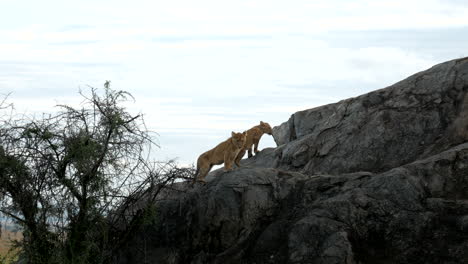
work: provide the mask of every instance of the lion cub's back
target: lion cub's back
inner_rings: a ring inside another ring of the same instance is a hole
[[[245,147],[250,147],[254,144],[254,140],[260,137],[263,133],[259,126],[255,126],[248,130],[247,131],[247,135],[246,140]]]
[[[230,151],[231,143],[230,138],[218,144],[217,146],[210,150],[202,154],[199,159],[205,159],[209,161],[210,161],[210,163],[218,165],[224,162],[224,155],[226,151]]]

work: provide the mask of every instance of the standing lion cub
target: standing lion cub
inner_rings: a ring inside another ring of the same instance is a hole
[[[258,146],[260,139],[264,133],[269,134],[267,135],[272,135],[272,129],[268,123],[261,121],[260,120],[260,125],[255,126],[250,129],[246,131],[247,135],[245,144],[243,148],[238,154],[235,160],[235,164],[240,167],[240,161],[245,154],[246,151],[248,151],[248,158],[252,157],[252,145],[254,148],[254,152],[256,155],[259,151],[258,150]]]
[[[224,163],[224,170],[228,171],[232,170],[232,166],[238,154],[242,149],[246,141],[246,132],[238,133],[232,132],[230,138],[214,147],[214,148],[200,155],[197,161],[197,168],[196,172],[195,181],[205,182],[204,178],[208,173],[211,169],[213,165],[218,165]]]

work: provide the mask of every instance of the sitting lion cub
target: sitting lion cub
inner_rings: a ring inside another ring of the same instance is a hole
[[[211,169],[213,165],[218,165],[224,163],[224,170],[227,171],[232,170],[232,166],[239,152],[243,147],[246,140],[246,132],[238,133],[232,132],[230,138],[223,142],[219,144],[214,148],[200,155],[197,161],[197,168],[196,172],[195,181],[205,182],[204,178],[208,173]]]
[[[245,153],[248,149],[248,158],[252,157],[252,146],[254,146],[254,151],[256,155],[259,151],[258,150],[258,146],[260,139],[264,133],[271,135],[272,135],[272,130],[269,124],[265,122],[260,121],[260,125],[255,126],[245,132],[247,132],[246,142],[243,148],[238,154],[235,160],[235,164],[240,167],[240,161],[245,154]]]

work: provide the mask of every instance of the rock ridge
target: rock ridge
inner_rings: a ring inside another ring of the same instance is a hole
[[[132,236],[131,240],[115,259],[116,263],[312,263],[468,263],[468,57],[437,65],[386,88],[335,103],[294,113],[288,121],[274,128],[273,136],[279,147],[265,149],[253,158],[242,160],[242,167],[230,172],[215,169],[207,178],[207,184],[193,186],[186,182],[173,184],[157,204],[157,215]]]

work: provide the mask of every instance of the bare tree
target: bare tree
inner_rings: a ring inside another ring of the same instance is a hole
[[[142,114],[131,115],[122,104],[134,98],[127,92],[112,90],[107,80],[102,91],[90,87],[90,95],[80,92],[84,102],[77,108],[67,105],[59,105],[59,111],[55,114],[43,115],[40,119],[26,116],[14,117],[6,114],[2,115],[0,134],[0,212],[13,219],[24,228],[24,237],[21,258],[31,263],[105,263],[135,226],[129,223],[124,229],[115,227],[119,222],[136,223],[155,200],[161,189],[182,175],[190,175],[192,171],[178,168],[172,162],[157,166],[149,161],[150,152],[156,145],[153,134],[147,129]],[[132,210],[126,210],[144,197],[145,203],[138,211],[128,214]],[[8,109],[3,107],[0,111]]]

